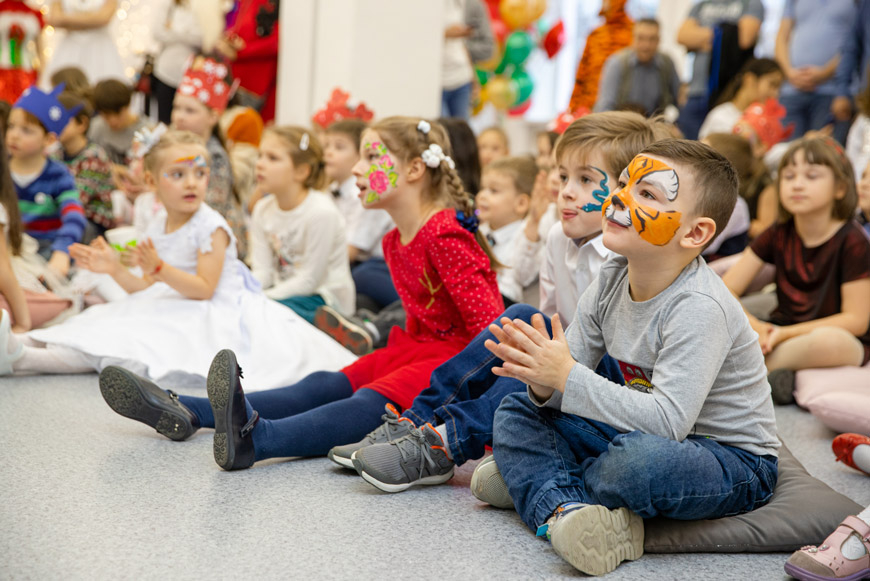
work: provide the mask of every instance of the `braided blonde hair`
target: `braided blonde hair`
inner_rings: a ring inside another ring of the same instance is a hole
[[[452,155],[452,149],[447,132],[441,124],[435,121],[428,121],[429,132],[418,130],[419,118],[393,116],[372,124],[369,128],[376,132],[389,150],[404,163],[420,157],[433,144],[438,145],[446,156]],[[474,200],[465,189],[457,171],[445,159],[436,167],[425,166],[430,177],[430,201],[456,210],[468,216],[474,216]],[[478,229],[474,234],[476,240],[489,258],[492,268],[498,268],[502,266],[495,257],[482,232]]]

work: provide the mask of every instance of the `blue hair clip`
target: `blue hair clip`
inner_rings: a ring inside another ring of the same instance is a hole
[[[465,215],[464,212],[457,210],[456,215],[457,220],[462,227],[473,234],[477,232],[479,224],[479,220],[477,216],[473,214]]]

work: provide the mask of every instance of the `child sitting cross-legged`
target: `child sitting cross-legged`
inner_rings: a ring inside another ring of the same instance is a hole
[[[581,296],[573,323],[563,333],[560,318],[552,317],[552,338],[542,317],[503,326],[489,347],[505,363],[493,372],[525,382],[528,392],[507,395],[495,415],[493,446],[495,461],[524,524],[551,542],[556,552],[583,573],[598,575],[611,571],[623,560],[638,559],[643,553],[644,519],[659,515],[680,520],[709,519],[751,511],[769,502],[776,484],[778,441],[763,356],[756,337],[738,302],[699,255],[729,219],[737,197],[737,177],[730,163],[709,147],[694,141],[668,139],[651,145],[634,158],[619,180],[620,188],[603,203],[603,245],[620,255],[604,263],[597,278]],[[592,371],[606,353],[620,362],[626,385],[618,386]]]

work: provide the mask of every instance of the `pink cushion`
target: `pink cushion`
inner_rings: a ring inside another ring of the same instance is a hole
[[[36,329],[55,318],[72,305],[71,300],[63,299],[51,292],[37,293],[26,290],[24,292],[27,305],[30,312],[32,328]],[[0,308],[7,310],[11,313],[9,305],[4,296],[0,293]],[[14,325],[14,316],[11,321]]]
[[[831,429],[839,433],[852,432],[870,436],[870,364],[863,367],[844,367],[821,369],[808,369],[799,371],[796,376],[795,389],[795,400],[800,406],[805,408]]]

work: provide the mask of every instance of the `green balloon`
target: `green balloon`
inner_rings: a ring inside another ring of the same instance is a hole
[[[480,69],[475,69],[479,85],[482,87],[486,85],[489,79],[489,73]]]
[[[534,46],[531,36],[525,31],[520,30],[514,32],[509,35],[505,43],[504,56],[503,63],[518,66],[522,64],[530,55]]]
[[[534,84],[530,75],[525,71],[518,68],[513,73],[511,76],[511,80],[515,83],[517,97],[514,106],[521,105],[530,98],[534,88]]]

